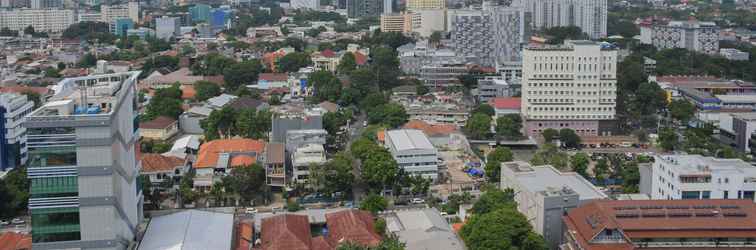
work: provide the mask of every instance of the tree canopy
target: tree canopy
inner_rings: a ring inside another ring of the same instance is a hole
[[[204,101],[210,98],[217,96],[221,94],[221,88],[217,84],[207,81],[198,81],[194,84],[194,88],[196,92],[195,99],[199,101]]]
[[[485,167],[485,172],[486,176],[490,182],[494,183],[498,183],[500,179],[501,169],[501,163],[511,161],[513,160],[513,154],[509,148],[503,147],[497,147],[496,149],[490,152],[487,156]]]
[[[277,65],[277,70],[280,72],[297,72],[300,68],[312,65],[312,61],[309,54],[302,52],[294,52],[285,55],[278,60]]]

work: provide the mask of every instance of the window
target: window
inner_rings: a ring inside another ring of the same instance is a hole
[[[710,191],[703,191],[702,194],[702,199],[710,199]],[[725,191],[725,199],[727,199],[726,194],[727,196],[727,191]]]
[[[681,199],[699,199],[700,197],[700,192],[698,191],[684,191],[683,190]]]

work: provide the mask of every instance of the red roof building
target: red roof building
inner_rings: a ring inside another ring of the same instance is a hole
[[[756,249],[756,242],[748,239],[756,239],[756,204],[749,200],[597,200],[571,210],[563,218],[566,229],[562,249],[606,250],[613,249],[623,250],[642,249],[712,249],[718,246],[726,246],[735,249]]]
[[[309,222],[307,216],[290,214],[281,215],[263,219],[261,223],[261,240],[262,250],[311,250],[312,242]]]
[[[218,140],[214,140],[201,145],[199,151],[197,161],[194,166],[196,169],[207,168],[217,168],[221,154],[230,154],[228,167],[237,167],[249,165],[256,162],[256,157],[261,155],[264,151],[265,146],[265,142],[260,140],[246,139],[220,139]]]
[[[336,246],[345,242],[352,242],[363,246],[374,247],[380,244],[381,236],[374,230],[373,215],[366,211],[353,209],[326,214],[326,222],[329,228],[328,241],[332,246]]]
[[[447,124],[443,124],[431,125],[424,121],[418,120],[411,120],[404,125],[403,126],[404,129],[415,129],[423,131],[427,136],[439,136],[448,135],[452,133],[457,131],[457,127],[455,125]]]
[[[4,233],[0,233],[0,250],[32,250],[32,240],[30,234],[25,234],[13,232],[6,232]]]
[[[521,106],[521,98],[517,97],[498,97],[494,98],[489,101],[489,105],[496,109],[501,109],[520,110]]]
[[[288,74],[284,73],[261,73],[260,75],[259,73],[258,81],[275,81],[279,82],[284,81],[288,81]]]

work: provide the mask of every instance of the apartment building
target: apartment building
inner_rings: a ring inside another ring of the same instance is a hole
[[[650,37],[651,41],[642,41],[642,43],[650,44],[659,49],[665,49],[682,48],[693,51],[714,55],[719,52],[719,37],[720,29],[714,22],[700,22],[693,19],[687,21],[674,21],[664,24],[659,23],[648,26],[641,26],[641,33],[650,33],[645,37]]]
[[[580,135],[610,135],[614,127],[616,100],[616,77],[617,51],[610,46],[590,41],[568,41],[561,45],[549,45],[528,47],[524,51],[522,89],[522,115],[526,121],[525,128],[528,135],[539,135],[544,129],[551,128],[556,129],[569,128],[574,130]]]
[[[446,7],[446,1],[444,0],[408,0],[406,3],[406,9],[409,11],[425,10],[434,9],[445,9]]]
[[[30,183],[29,209],[31,216],[33,249],[79,249],[84,248],[107,249],[126,249],[136,237],[137,227],[142,219],[143,194],[137,178],[141,165],[136,156],[138,149],[138,133],[136,111],[136,84],[140,71],[122,73],[97,75],[64,79],[52,88],[55,92],[51,100],[27,116],[23,124],[28,133],[27,143],[29,160],[27,172]]]
[[[325,150],[323,144],[313,143],[309,143],[300,146],[295,149],[291,157],[292,163],[292,171],[293,175],[292,178],[294,182],[303,184],[308,182],[310,170],[311,167],[319,167],[326,162]]]
[[[128,2],[127,4],[115,5],[102,5],[100,13],[101,13],[101,21],[108,23],[114,23],[116,20],[128,18],[135,22],[139,22],[139,2]]]
[[[737,112],[733,113],[724,113],[720,115],[719,128],[719,137],[722,142],[734,146],[739,152],[751,152],[751,136],[756,130],[756,112]],[[756,106],[756,99],[750,103]]]
[[[455,52],[459,55],[467,55],[480,58],[480,64],[487,66],[495,66],[499,63],[519,61],[521,57],[521,50],[524,39],[525,26],[524,25],[524,17],[525,13],[523,8],[518,6],[490,6],[480,10],[460,10],[450,11],[448,15],[450,30],[452,41],[455,47]]]
[[[542,235],[550,249],[556,249],[561,242],[563,231],[562,215],[568,211],[593,200],[605,199],[609,197],[588,181],[578,174],[573,172],[563,173],[551,166],[532,166],[526,162],[515,161],[501,164],[501,189],[513,189],[518,211],[525,215],[533,227],[534,231]]]
[[[63,8],[63,0],[31,0],[30,3],[32,9],[37,9],[56,8]]]
[[[400,167],[408,174],[417,175],[433,180],[435,182],[438,178],[438,151],[431,143],[427,136],[421,130],[411,129],[401,129],[399,130],[389,130],[385,135],[385,145]]]
[[[382,14],[380,18],[380,28],[382,32],[399,32],[406,33],[411,32],[412,25],[411,24],[411,14],[405,13],[394,13],[390,14]]]
[[[748,52],[744,52],[737,49],[731,48],[723,48],[719,50],[719,54],[729,60],[734,61],[748,61],[749,59],[750,54]]]
[[[0,28],[7,28],[11,30],[20,31],[24,30],[26,27],[31,26],[38,32],[52,32],[54,33],[61,32],[67,28],[72,24],[74,24],[76,19],[75,10],[67,9],[6,9],[4,10],[0,10]]]
[[[290,3],[290,8],[295,9],[306,9],[315,10],[319,9],[320,5],[320,4],[319,0],[292,0]]]
[[[586,250],[615,249],[635,250],[640,249],[678,249],[683,250],[706,249],[755,249],[756,243],[752,240],[756,235],[756,223],[752,219],[756,214],[756,206],[752,201],[738,200],[598,200],[571,210],[563,217],[566,228],[564,234],[564,242],[558,249],[571,250],[581,249]]]
[[[544,28],[577,26],[592,39],[597,39],[607,37],[607,0],[517,0],[524,5],[532,17],[532,25],[537,30]]]
[[[651,188],[647,189],[652,199],[670,199],[674,200],[685,199],[743,199],[754,201],[756,190],[756,167],[740,159],[724,159],[694,155],[661,155],[654,157],[655,161],[646,174],[641,175],[641,183],[648,183],[643,180],[650,180]]]
[[[160,17],[155,19],[156,29],[156,37],[159,39],[169,39],[180,36],[180,21],[178,17],[169,17],[163,16],[165,17]]]
[[[2,118],[0,130],[0,171],[6,171],[26,163],[27,159],[27,130],[22,124],[24,117],[30,113],[34,106],[34,102],[28,100],[26,95],[21,95],[13,93],[2,93],[0,96],[0,118]]]
[[[347,8],[347,13],[349,18],[369,17],[380,16],[383,12],[383,0],[346,0]]]

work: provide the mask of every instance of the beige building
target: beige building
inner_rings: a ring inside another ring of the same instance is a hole
[[[60,32],[64,30],[74,23],[76,18],[75,11],[66,9],[15,9],[11,10],[0,10],[0,27],[16,31],[24,30],[27,26],[32,26],[36,32]]]
[[[412,17],[411,19],[412,14],[406,13],[401,13],[397,14],[385,14],[381,15],[380,22],[380,27],[382,32],[401,32],[406,33],[411,32],[412,27],[411,23]]]
[[[140,131],[140,135],[144,138],[158,140],[166,140],[178,133],[178,121],[169,117],[161,116],[150,121],[139,124]]]
[[[419,10],[438,9],[444,9],[446,8],[446,4],[445,0],[408,0],[406,3],[406,9],[409,11]]]

